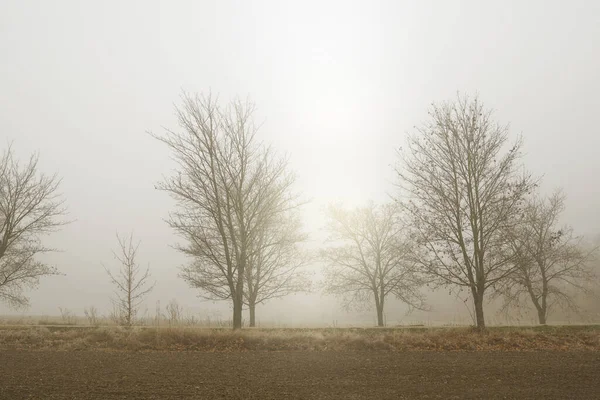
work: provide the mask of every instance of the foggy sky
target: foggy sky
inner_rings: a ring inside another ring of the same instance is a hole
[[[523,134],[526,167],[536,175],[544,175],[543,192],[561,186],[568,197],[565,219],[580,234],[600,233],[600,157],[600,134],[596,120],[600,104],[600,2],[596,1],[363,1],[106,1],[100,2],[3,0],[0,5],[0,140],[3,145],[11,141],[21,158],[39,150],[42,171],[59,173],[73,223],[44,242],[63,251],[46,257],[66,275],[42,279],[39,289],[31,292],[30,314],[57,314],[59,305],[80,313],[90,304],[106,311],[112,289],[101,263],[115,267],[110,250],[116,247],[115,232],[133,232],[141,242],[140,261],[149,265],[158,284],[146,303],[152,316],[157,299],[164,305],[173,297],[193,313],[216,307],[229,319],[228,303],[216,305],[196,299],[197,292],[176,276],[184,258],[168,246],[178,240],[163,221],[173,206],[168,196],[153,187],[172,166],[167,149],[145,132],[162,133],[162,127],[177,128],[172,109],[183,89],[191,93],[212,90],[225,102],[237,95],[251,98],[257,103],[257,121],[263,123],[259,137],[290,157],[290,166],[298,175],[298,189],[311,202],[305,209],[305,226],[317,248],[322,239],[323,206],[338,200],[351,207],[371,200],[384,201],[394,192],[392,166],[406,133],[425,120],[430,102],[452,99],[457,93],[478,94],[500,123],[510,123],[512,137]],[[293,296],[258,308],[258,320],[276,319],[295,323],[310,319],[327,321],[352,317],[338,314],[338,301],[317,296]],[[431,300],[437,310],[464,311],[464,305],[437,303]],[[388,320],[401,320],[404,308],[388,308]],[[12,312],[0,304],[0,314]],[[284,308],[296,304],[293,314]]]

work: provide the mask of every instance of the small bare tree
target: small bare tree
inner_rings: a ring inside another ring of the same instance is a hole
[[[497,294],[503,296],[505,310],[521,306],[529,299],[537,311],[539,323],[546,324],[549,312],[554,308],[570,309],[576,312],[579,308],[574,300],[576,292],[589,292],[589,282],[593,281],[592,260],[597,249],[586,248],[582,243],[583,238],[574,236],[572,227],[559,225],[559,218],[565,207],[565,195],[558,191],[545,199],[534,196],[529,200],[521,216],[519,224],[515,225],[508,234],[517,269],[497,286]]]
[[[172,299],[165,308],[166,314],[165,316],[170,326],[174,326],[180,323],[182,318],[183,310],[183,306],[179,305],[176,299]]]
[[[521,174],[519,166],[521,139],[507,148],[508,128],[493,122],[492,112],[485,109],[477,97],[471,100],[459,95],[456,101],[433,105],[429,113],[431,120],[418,129],[418,134],[409,136],[406,150],[400,152],[402,163],[397,169],[403,204],[411,220],[411,227],[421,250],[414,260],[440,285],[468,289],[473,299],[477,328],[486,328],[483,309],[485,291],[508,277],[514,267],[512,256],[505,249],[507,244],[503,233],[522,209],[526,197],[535,185],[530,176]]]
[[[358,304],[370,303],[375,305],[378,326],[384,326],[384,308],[387,296],[391,294],[407,304],[410,308],[425,309],[424,299],[419,290],[423,283],[415,271],[413,262],[409,261],[410,243],[404,231],[404,227],[400,219],[399,208],[394,204],[379,206],[371,205],[350,212],[334,205],[328,209],[328,229],[330,233],[329,241],[336,243],[321,252],[328,265],[325,271],[325,289],[327,293],[341,296],[346,307]]]
[[[61,315],[61,319],[63,324],[70,325],[75,325],[76,323],[77,318],[75,314],[70,310],[66,308],[59,307],[59,311]]]
[[[119,247],[118,251],[113,251],[114,258],[119,262],[120,266],[116,273],[111,272],[107,267],[104,267],[111,281],[116,287],[115,293],[116,297],[113,301],[114,308],[113,317],[119,324],[129,326],[133,325],[138,310],[144,298],[153,288],[155,284],[149,285],[150,274],[149,267],[142,270],[136,260],[139,242],[134,245],[133,240],[133,233],[128,238],[122,239],[118,234],[116,235]]]
[[[99,325],[99,317],[97,308],[95,306],[92,306],[84,308],[84,314],[88,321],[88,322],[91,326],[95,326]]]
[[[246,290],[244,292],[245,303],[248,307],[250,316],[249,327],[256,327],[256,305],[262,304],[271,299],[283,297],[293,293],[309,291],[311,282],[308,273],[304,268],[309,261],[308,254],[298,246],[307,239],[307,235],[302,233],[300,219],[291,212],[285,215],[276,216],[260,230],[249,254],[249,258],[245,273]]]
[[[41,244],[41,237],[56,230],[67,223],[63,218],[66,214],[64,202],[59,193],[60,180],[56,175],[48,176],[38,172],[38,154],[32,155],[26,164],[22,165],[15,159],[11,145],[4,152],[0,161],[0,299],[15,308],[28,307],[28,299],[23,293],[26,289],[35,287],[42,276],[59,274],[57,269],[37,259],[39,255],[53,250]]]
[[[253,244],[269,220],[287,211],[295,198],[289,191],[296,177],[287,172],[287,160],[275,156],[272,151],[257,141],[256,136],[257,129],[252,120],[254,105],[249,102],[234,101],[227,107],[221,107],[215,98],[208,96],[191,96],[183,95],[183,105],[176,110],[182,132],[167,131],[164,136],[153,136],[169,147],[178,166],[176,173],[158,185],[158,189],[168,192],[177,202],[177,211],[170,214],[169,224],[187,243],[176,248],[191,258],[191,262],[182,268],[181,275],[191,286],[199,289],[202,297],[212,300],[233,300],[233,329],[242,328],[242,310],[244,302],[244,288],[245,274]]]

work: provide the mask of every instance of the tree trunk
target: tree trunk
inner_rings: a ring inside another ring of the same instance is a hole
[[[483,305],[483,295],[484,294],[475,292],[473,294],[475,310],[476,322],[476,327],[480,330],[484,330],[485,328],[485,323]]]
[[[242,248],[240,260],[238,267],[238,273],[237,280],[235,288],[235,293],[233,297],[234,301],[233,320],[233,330],[242,329],[242,313],[243,303],[244,295],[243,297],[244,283],[244,274],[246,261],[245,257],[245,250]]]
[[[526,285],[529,294],[533,304],[538,314],[539,324],[544,325],[546,324],[547,312],[546,314],[547,309],[546,304],[546,297],[545,293],[542,294],[541,299],[541,305],[538,297],[536,296],[534,291],[529,281]],[[548,289],[543,289],[546,290]]]
[[[383,327],[384,325],[383,311],[384,307],[384,297],[382,292],[381,295],[376,287],[373,290],[375,303],[377,314],[377,326],[379,327]]]
[[[546,325],[546,313],[544,309],[540,308],[538,308],[538,314],[539,324],[544,325]]]
[[[255,321],[255,310],[256,304],[254,303],[250,303],[249,306],[249,310],[250,318],[249,325],[250,327],[254,327],[256,326]]]
[[[234,330],[243,328],[242,327],[242,307],[243,305],[241,296],[237,295],[234,297],[233,310],[233,328]]]
[[[539,323],[542,325],[546,325],[547,311],[547,306],[548,284],[548,280],[546,276],[545,270],[546,269],[542,268],[543,286],[542,297],[542,301],[541,308],[538,308]]]
[[[383,327],[384,325],[383,310],[383,306],[381,305],[379,305],[375,308],[377,308],[377,322],[379,327]]]

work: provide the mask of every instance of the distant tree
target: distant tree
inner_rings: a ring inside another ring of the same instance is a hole
[[[300,219],[290,209],[289,213],[271,218],[260,231],[251,248],[245,273],[245,279],[246,289],[244,293],[245,304],[248,306],[250,315],[250,327],[256,326],[256,305],[264,303],[271,299],[283,297],[290,294],[310,290],[310,279],[305,267],[309,260],[308,254],[300,248],[300,244],[306,240],[307,236],[302,232]]]
[[[88,322],[91,326],[95,326],[99,325],[99,317],[97,308],[95,306],[91,306],[88,308],[89,307],[84,308],[84,314],[88,321]]]
[[[56,175],[48,176],[38,172],[38,154],[32,155],[26,164],[22,165],[16,160],[11,145],[4,152],[0,161],[0,299],[15,308],[23,308],[28,306],[30,300],[22,293],[27,289],[37,286],[40,277],[58,274],[57,269],[39,260],[37,256],[53,250],[41,244],[41,236],[55,231],[67,223],[64,219],[66,211],[59,189],[60,180]]]
[[[521,305],[529,299],[537,311],[539,323],[546,324],[550,311],[555,308],[559,308],[575,310],[579,308],[574,299],[577,292],[586,292],[590,289],[589,284],[594,278],[592,263],[596,248],[586,248],[582,242],[583,238],[574,236],[572,227],[559,225],[560,214],[565,210],[565,195],[558,191],[547,198],[533,197],[529,200],[517,225],[509,232],[510,243],[517,268],[507,279],[498,284],[497,293],[505,299],[504,308],[507,310]]]
[[[168,192],[177,202],[177,210],[170,215],[169,224],[187,243],[176,248],[191,258],[191,263],[182,268],[181,276],[193,287],[200,289],[202,297],[213,300],[231,299],[233,304],[233,329],[242,328],[242,310],[244,303],[244,287],[247,267],[252,249],[268,222],[286,212],[295,203],[295,196],[289,191],[296,178],[287,171],[287,160],[276,156],[271,150],[257,141],[256,136],[257,129],[252,120],[254,105],[249,102],[234,101],[227,107],[221,107],[212,96],[193,96],[183,95],[183,105],[176,110],[182,132],[167,131],[164,136],[153,136],[169,147],[178,166],[176,174],[158,185],[158,189]]]
[[[327,263],[325,271],[325,291],[330,294],[341,296],[346,307],[358,304],[370,303],[375,306],[378,326],[384,326],[384,308],[388,295],[393,295],[412,308],[425,309],[424,299],[419,290],[423,283],[414,270],[414,265],[408,258],[411,244],[406,235],[405,228],[400,219],[399,208],[394,204],[378,206],[372,204],[367,207],[349,211],[337,206],[331,206],[328,210],[328,226],[330,246],[321,252],[322,256]]]
[[[520,174],[521,140],[517,141],[507,149],[508,128],[493,122],[491,111],[485,110],[478,98],[470,99],[459,95],[456,101],[433,105],[429,113],[430,120],[408,137],[406,149],[400,152],[402,163],[397,169],[403,204],[409,216],[415,237],[420,246],[420,253],[414,258],[425,272],[441,285],[468,289],[473,299],[477,328],[485,328],[483,303],[486,290],[507,278],[514,268],[512,256],[504,251],[507,244],[503,233],[523,208],[526,197],[535,185],[530,176]]]
[[[166,312],[165,317],[169,324],[169,325],[174,326],[180,323],[182,318],[183,311],[183,307],[178,303],[176,299],[172,299],[165,308]]]
[[[136,261],[139,242],[134,245],[132,233],[128,238],[123,239],[117,233],[117,239],[119,247],[117,251],[113,251],[114,258],[118,261],[119,265],[117,272],[112,272],[106,267],[104,267],[111,281],[116,287],[115,293],[116,297],[113,299],[114,313],[113,318],[119,323],[128,326],[133,325],[139,308],[144,298],[153,288],[155,283],[149,285],[150,274],[149,267],[142,269]]]

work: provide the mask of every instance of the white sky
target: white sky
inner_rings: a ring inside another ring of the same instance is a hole
[[[592,1],[256,1],[29,1],[5,0],[0,3],[0,142],[12,141],[22,157],[39,150],[43,171],[63,176],[63,188],[74,223],[48,239],[48,243],[64,250],[49,257],[67,276],[43,279],[38,290],[32,292],[30,314],[57,314],[57,307],[69,307],[81,314],[84,306],[93,305],[106,310],[111,289],[100,262],[110,264],[115,232],[133,230],[141,242],[141,261],[149,263],[158,284],[147,303],[152,314],[156,299],[165,304],[174,297],[195,312],[214,306],[199,301],[177,274],[182,257],[168,247],[176,239],[163,221],[172,205],[167,196],[152,187],[170,167],[168,151],[144,132],[161,132],[161,126],[176,128],[172,109],[182,89],[190,92],[211,90],[225,101],[236,95],[251,97],[258,105],[257,119],[264,122],[260,136],[288,155],[298,176],[298,187],[312,203],[306,208],[306,228],[320,241],[323,207],[334,200],[356,205],[371,199],[381,201],[391,192],[396,149],[403,144],[405,133],[424,120],[430,102],[451,99],[457,92],[478,93],[500,122],[510,123],[513,135],[524,134],[527,169],[544,176],[544,191],[561,186],[569,197],[565,220],[581,233],[600,233],[600,157],[600,133],[595,119],[600,109],[600,1]],[[306,317],[330,320],[337,313],[336,302],[316,296],[295,296],[265,307],[263,316],[294,322]],[[283,306],[300,303],[292,315]],[[0,313],[9,311],[0,304]]]

